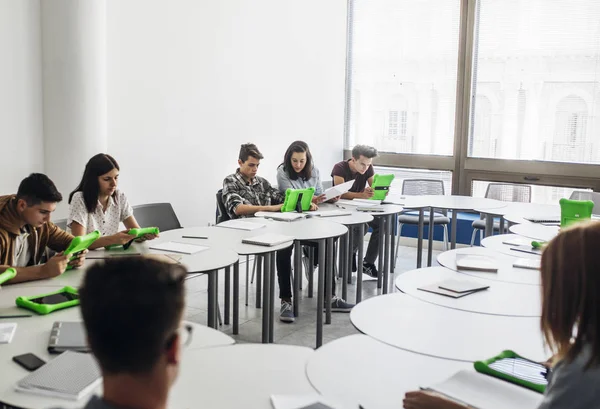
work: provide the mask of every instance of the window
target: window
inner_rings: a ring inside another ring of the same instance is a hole
[[[444,193],[447,195],[451,194],[452,188],[452,172],[421,169],[415,169],[391,167],[374,166],[375,174],[394,174],[395,176],[390,189],[390,195],[398,195],[402,194],[402,184],[405,179],[427,179],[442,180],[444,187]]]
[[[574,191],[584,191],[591,192],[591,189],[581,188],[569,188],[554,186],[522,185],[521,186],[531,186],[531,202],[539,204],[552,204],[556,205],[561,198],[570,198]],[[477,180],[473,180],[472,186],[473,197],[485,197],[488,185],[493,182]],[[520,201],[512,199],[506,201]]]

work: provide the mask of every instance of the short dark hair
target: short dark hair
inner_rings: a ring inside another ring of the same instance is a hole
[[[80,293],[81,310],[91,349],[105,373],[114,374],[122,373],[137,374],[149,373],[157,362],[178,328],[181,320],[185,301],[185,293],[184,282],[186,271],[182,265],[170,264],[143,257],[125,257],[94,264],[88,269]]]
[[[284,170],[287,174],[292,180],[297,180],[299,175],[305,180],[309,180],[312,176],[313,163],[311,154],[308,145],[303,141],[294,141],[288,148],[284,156],[283,166]],[[306,153],[306,161],[305,166],[299,174],[295,172],[291,164],[291,158],[294,153]]]
[[[98,177],[107,173],[114,169],[120,170],[120,167],[114,158],[107,154],[101,153],[92,157],[87,163],[81,180],[78,186],[69,194],[69,204],[71,203],[73,195],[77,192],[82,191],[84,202],[89,213],[93,213],[95,210],[98,203],[99,184]]]
[[[263,155],[262,154],[258,149],[256,145],[251,143],[246,143],[248,144],[242,144],[240,150],[239,154],[239,158],[242,162],[246,162],[250,156],[255,158],[256,159],[263,159]]]
[[[376,148],[366,145],[356,145],[352,150],[352,157],[356,159],[359,159],[361,155],[367,158],[374,158],[378,156],[378,152]]]
[[[57,203],[62,201],[62,195],[58,191],[55,185],[45,174],[37,173],[33,173],[21,181],[16,195],[17,199],[24,199],[28,206],[33,206],[43,202]]]

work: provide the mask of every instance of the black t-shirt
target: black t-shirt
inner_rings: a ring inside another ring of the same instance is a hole
[[[333,168],[331,173],[332,179],[335,175],[343,178],[346,183],[351,180],[355,180],[355,181],[349,192],[363,192],[368,182],[368,179],[374,176],[375,173],[372,165],[370,165],[364,174],[354,173],[350,170],[349,160],[338,162]]]

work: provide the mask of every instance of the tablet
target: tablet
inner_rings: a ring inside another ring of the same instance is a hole
[[[372,186],[371,186],[374,191],[374,195],[370,199],[377,200],[384,200],[388,193],[392,182],[395,177],[395,174],[380,175],[382,174],[375,174]]]
[[[79,298],[77,289],[67,286],[57,291],[29,297],[18,297],[15,301],[17,306],[28,309],[42,315],[48,314],[54,311],[79,305]]]
[[[309,210],[311,205],[315,190],[314,186],[309,188],[301,189],[287,189],[285,195],[285,200],[283,205],[280,212],[289,212],[296,211],[300,212]]]
[[[548,377],[550,369],[540,363],[524,358],[509,349],[496,356],[485,361],[475,361],[474,366],[476,371],[528,388],[543,394],[548,383]]]
[[[0,284],[2,284],[10,280],[15,277],[17,273],[15,269],[13,268],[8,268],[2,273],[0,273]]]
[[[64,252],[65,255],[72,255],[69,261],[74,259],[83,251],[89,248],[93,242],[97,240],[101,236],[100,231],[96,230],[83,236],[74,237],[70,244]],[[73,267],[69,265],[67,271]]]

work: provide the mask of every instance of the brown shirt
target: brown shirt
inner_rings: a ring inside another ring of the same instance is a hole
[[[349,192],[357,192],[355,193],[363,192],[369,179],[375,174],[372,164],[363,175],[357,172],[353,173],[348,162],[349,160],[338,162],[333,168],[331,173],[332,179],[335,175],[343,178],[346,183],[351,180],[355,180],[355,181]]]

